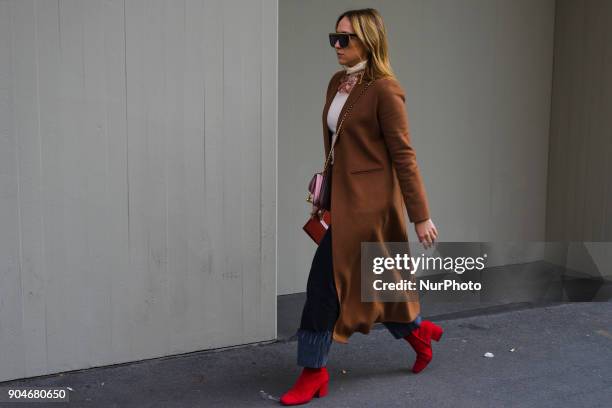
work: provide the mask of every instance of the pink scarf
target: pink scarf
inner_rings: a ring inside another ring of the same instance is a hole
[[[344,65],[345,73],[341,79],[340,83],[337,90],[342,93],[350,93],[355,84],[360,80],[364,73],[367,60],[363,60],[351,67],[345,66]]]

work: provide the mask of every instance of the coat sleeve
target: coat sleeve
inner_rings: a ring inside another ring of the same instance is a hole
[[[405,94],[399,83],[394,79],[384,79],[379,89],[377,101],[377,119],[394,167],[396,171],[409,218],[412,223],[417,223],[430,218],[427,198],[425,189],[416,159],[416,154],[411,142],[408,119],[405,107]]]

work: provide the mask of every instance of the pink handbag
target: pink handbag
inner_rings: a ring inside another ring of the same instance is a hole
[[[315,207],[329,209],[329,183],[328,185],[329,178],[324,169],[324,172],[315,173],[312,178],[310,182],[308,187],[309,193],[309,198],[307,201],[311,202]]]

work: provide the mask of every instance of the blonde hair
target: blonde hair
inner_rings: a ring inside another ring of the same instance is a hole
[[[376,9],[370,8],[346,10],[337,18],[335,29],[336,29],[341,19],[347,17],[351,22],[354,32],[364,45],[367,51],[367,63],[364,75],[364,78],[371,79],[376,79],[384,77],[389,77],[396,78],[390,64],[386,31],[382,17]]]

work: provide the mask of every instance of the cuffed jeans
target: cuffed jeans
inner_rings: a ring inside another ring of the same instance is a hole
[[[326,366],[329,352],[332,342],[332,334],[335,323],[339,315],[339,304],[333,274],[331,236],[331,226],[327,231],[315,253],[307,283],[307,298],[303,309],[300,326],[297,332],[298,348],[297,362],[298,366],[316,368]],[[395,322],[382,322],[395,339],[403,338],[420,325],[422,316],[418,315],[415,320],[409,323]]]

